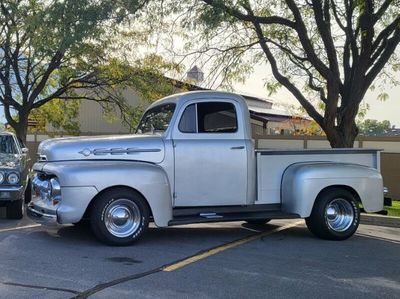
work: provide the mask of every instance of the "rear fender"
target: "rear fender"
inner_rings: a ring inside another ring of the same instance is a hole
[[[362,203],[364,208],[368,212],[375,212],[383,210],[383,183],[381,174],[375,169],[360,165],[354,164],[327,162],[316,162],[306,163],[298,163],[290,165],[285,171],[283,175],[281,187],[281,192],[282,210],[289,213],[295,213],[305,218],[310,216],[314,203],[320,192],[328,187],[341,186],[356,192]]]

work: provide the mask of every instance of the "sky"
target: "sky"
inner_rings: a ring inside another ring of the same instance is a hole
[[[385,86],[385,91],[390,97],[384,102],[378,100],[379,91],[377,90],[373,92],[369,91],[365,96],[364,100],[370,107],[364,119],[375,119],[379,121],[385,120],[389,120],[391,124],[397,126],[395,127],[400,128],[400,86],[395,87],[391,86]],[[238,83],[234,85],[235,91],[239,93],[241,92],[261,97],[270,99],[274,102],[276,106],[288,104],[293,104],[298,105],[297,101],[285,88],[281,88],[278,93],[268,96],[265,86],[264,88],[266,78],[271,76],[267,68],[263,65],[259,65],[254,68],[254,72],[250,75],[244,84]],[[399,80],[400,78],[400,73],[397,74]]]

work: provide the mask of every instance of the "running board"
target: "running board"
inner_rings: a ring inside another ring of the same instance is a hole
[[[214,213],[216,212],[201,213],[196,215],[176,216],[171,220],[168,223],[169,226],[185,224],[197,223],[218,222],[239,221],[261,219],[290,219],[301,218],[298,214],[286,213],[279,210],[275,211],[252,212],[232,213]]]
[[[175,207],[173,210],[173,217],[186,216],[191,216],[198,215],[202,213],[226,214],[229,213],[247,213],[254,212],[281,211],[281,204],[254,204],[250,205],[246,205],[226,206],[213,206],[191,207]]]

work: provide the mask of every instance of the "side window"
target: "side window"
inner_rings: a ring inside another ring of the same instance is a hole
[[[196,133],[196,105],[194,104],[190,104],[192,105],[187,106],[180,120],[179,125],[178,127],[181,132],[186,133]]]
[[[237,131],[237,117],[234,105],[232,103],[222,102],[206,102],[197,104],[198,120],[198,133],[231,133]]]
[[[15,142],[14,138],[10,135],[1,135],[0,138],[0,153],[11,154],[16,154],[18,153]]]
[[[136,131],[137,133],[142,134],[149,134],[162,133],[166,131],[170,123],[172,117],[175,110],[175,104],[167,104],[160,106],[156,106],[145,113],[140,122]]]

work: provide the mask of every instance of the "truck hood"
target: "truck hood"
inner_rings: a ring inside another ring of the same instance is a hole
[[[39,146],[38,151],[38,161],[58,161],[81,160],[131,160],[158,163],[162,162],[164,158],[164,142],[160,136],[148,135],[125,135],[121,136],[111,136],[79,137],[56,138],[43,141]]]

